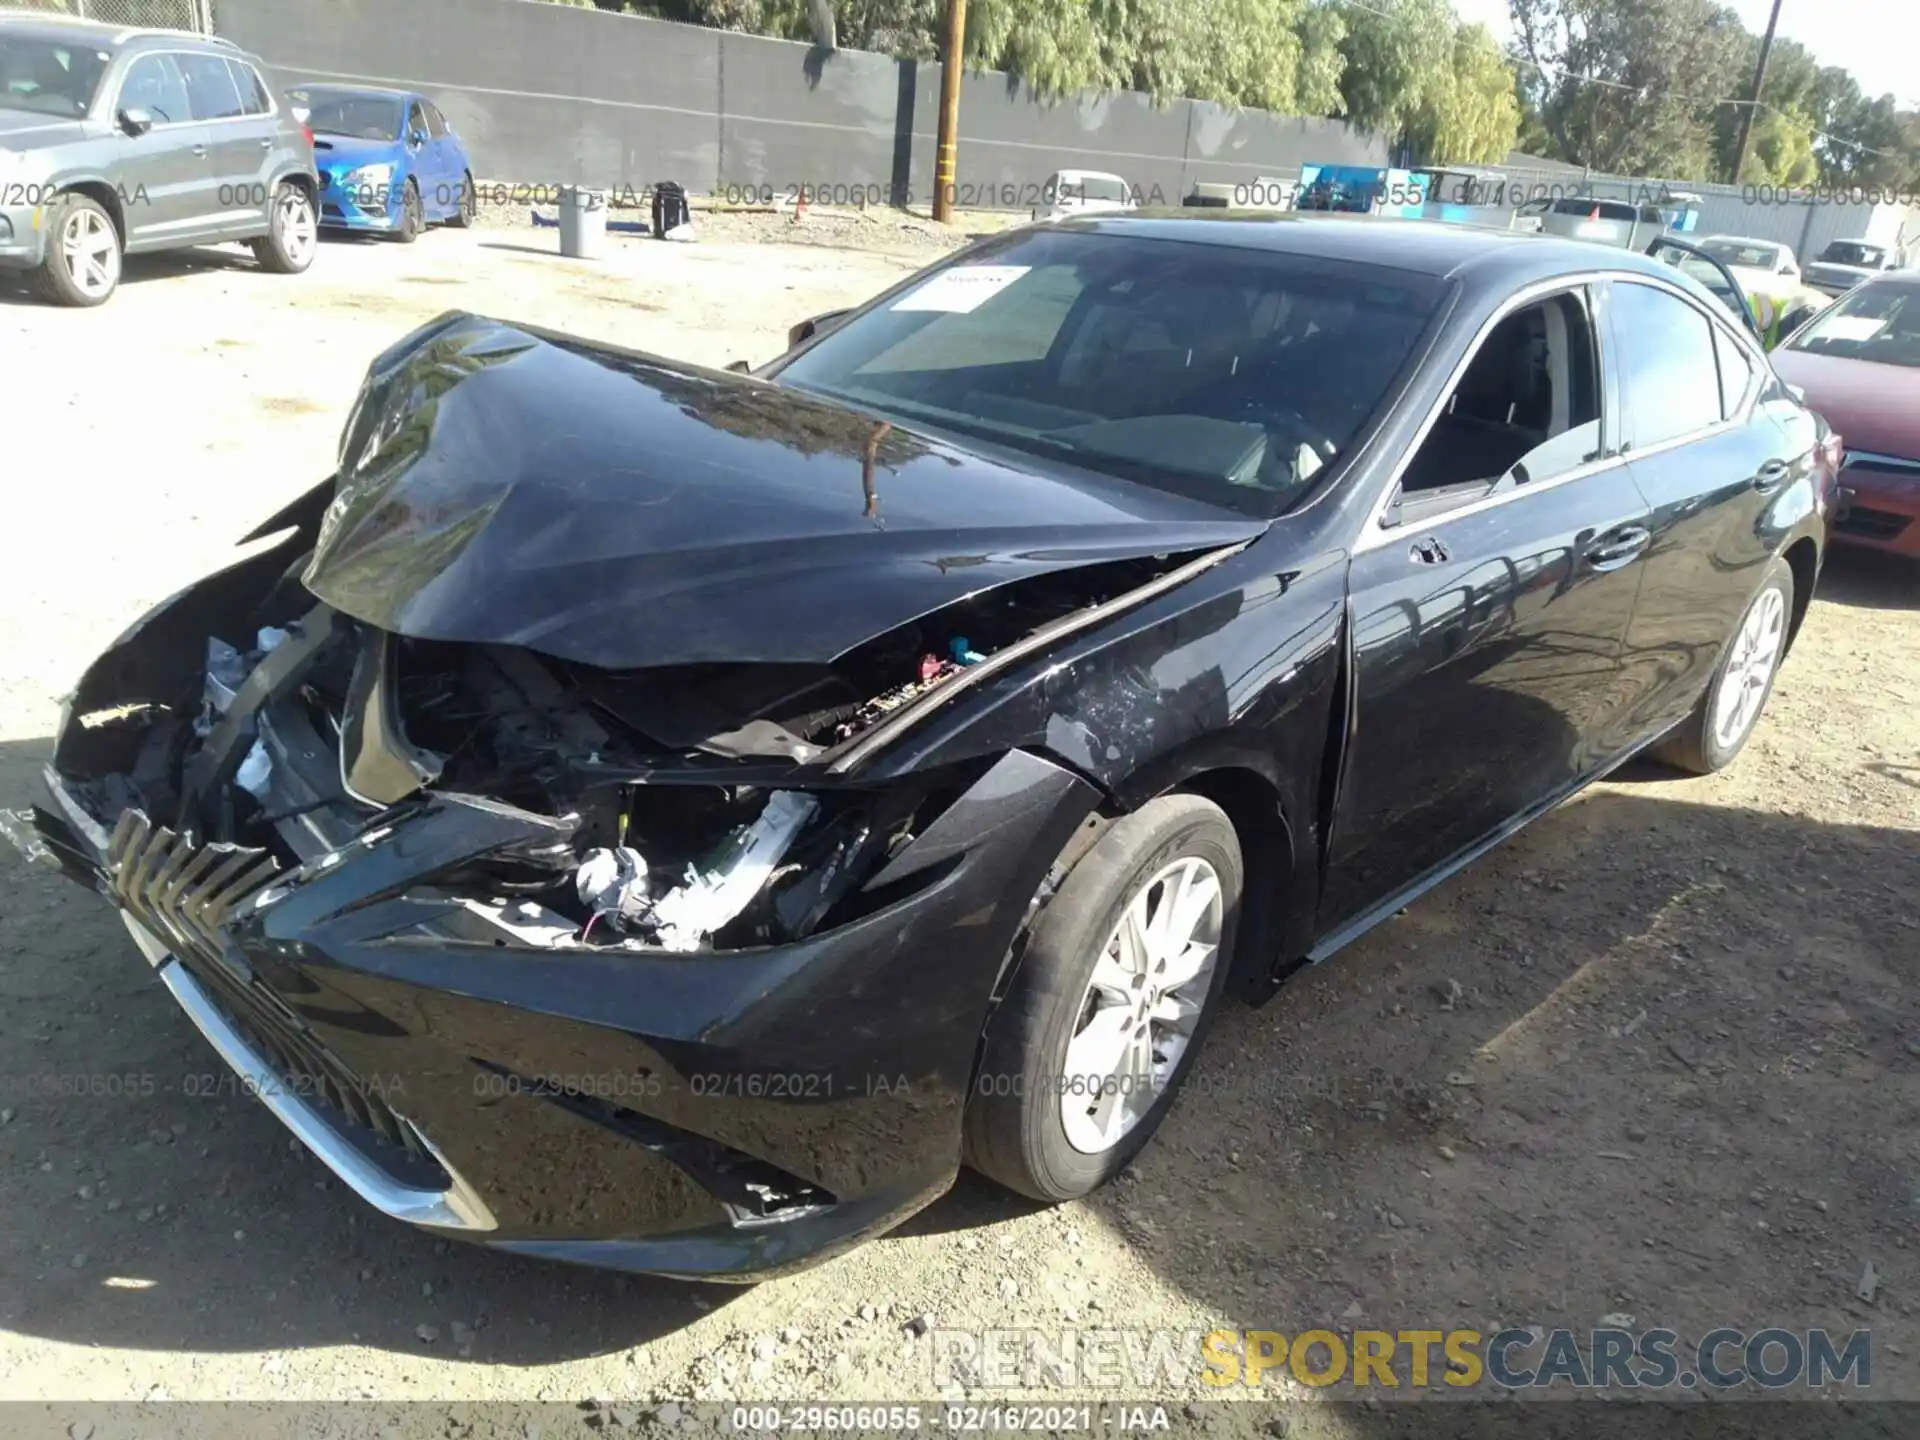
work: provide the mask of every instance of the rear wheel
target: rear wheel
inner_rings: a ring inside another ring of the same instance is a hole
[[[1786,648],[1794,601],[1794,574],[1785,559],[1775,558],[1749,604],[1695,712],[1653,752],[1662,761],[1696,774],[1714,773],[1728,766],[1745,746],[1766,704]]]
[[[283,181],[274,192],[267,234],[250,242],[256,259],[263,269],[280,274],[303,273],[311,264],[318,247],[318,225],[312,198],[303,186],[291,181]]]
[[[1009,1188],[1041,1200],[1062,1201],[1085,1195],[1122,1170],[1156,1130],[1197,1052],[1225,986],[1243,881],[1242,858],[1233,826],[1218,806],[1196,795],[1162,795],[1112,825],[1068,874],[1034,923],[1014,985],[992,1018],[965,1124],[965,1158],[972,1167]]]
[[[468,228],[473,225],[477,214],[477,193],[475,184],[471,173],[467,173],[461,182],[458,204],[455,213],[446,221],[451,228]]]
[[[62,306],[91,307],[104,303],[116,290],[122,274],[122,250],[118,231],[103,205],[79,192],[67,192],[59,196],[50,208],[46,253],[35,276],[36,290],[48,301]]]

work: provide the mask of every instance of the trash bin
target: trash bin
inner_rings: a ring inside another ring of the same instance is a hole
[[[676,182],[657,182],[653,188],[652,211],[651,215],[652,233],[655,238],[664,238],[668,232],[688,222],[691,217],[684,187]]]
[[[579,186],[566,186],[561,189],[559,209],[560,254],[575,258],[597,258],[604,252],[607,218],[606,197],[600,192]]]

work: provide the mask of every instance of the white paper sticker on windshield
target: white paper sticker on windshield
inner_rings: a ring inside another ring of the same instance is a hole
[[[967,265],[946,270],[892,305],[892,311],[919,311],[969,314],[990,298],[1027,273],[1031,267],[1004,265]]]
[[[1814,338],[1862,342],[1874,340],[1888,324],[1885,317],[1850,315],[1833,317],[1824,323]]]

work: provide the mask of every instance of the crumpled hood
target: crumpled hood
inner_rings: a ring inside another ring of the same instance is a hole
[[[860,643],[974,593],[1025,577],[1103,561],[1210,549],[1250,539],[1266,526],[1223,508],[1045,462],[998,460],[763,380],[680,365],[480,317],[451,314],[417,332],[376,360],[342,442],[341,477],[303,580],[315,595],[362,621],[415,638],[519,645],[606,669],[705,662],[827,663]]]

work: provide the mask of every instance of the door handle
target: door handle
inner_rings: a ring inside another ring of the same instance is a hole
[[[191,147],[191,153],[197,157],[204,157],[207,153],[207,146],[204,144],[196,144]]]
[[[1785,460],[1773,459],[1762,465],[1753,479],[1753,488],[1764,493],[1779,487],[1787,478],[1790,468]]]
[[[1652,537],[1650,531],[1640,526],[1628,526],[1617,529],[1597,538],[1589,547],[1584,557],[1588,568],[1602,572],[1609,572],[1623,568],[1638,558],[1649,547]]]
[[[264,151],[270,151],[273,147],[275,143],[273,139],[262,139],[260,142],[260,148]]]
[[[1437,537],[1428,536],[1412,543],[1409,548],[1409,558],[1416,563],[1429,565],[1445,563],[1449,558],[1449,551]]]

